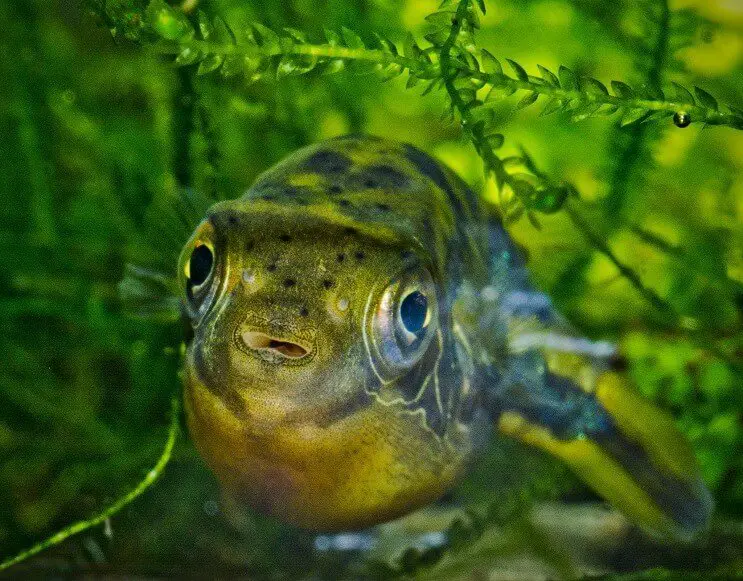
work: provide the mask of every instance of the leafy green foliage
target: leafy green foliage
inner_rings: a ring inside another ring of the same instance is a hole
[[[178,347],[182,337],[174,295],[173,266],[179,247],[212,198],[235,197],[261,171],[301,144],[349,131],[368,131],[410,140],[438,154],[483,190],[530,253],[534,275],[581,328],[597,336],[619,336],[630,374],[641,390],[673,412],[691,439],[724,518],[739,519],[743,513],[741,402],[741,271],[737,133],[741,126],[739,68],[717,76],[690,71],[682,51],[707,46],[699,38],[731,32],[690,9],[674,10],[663,0],[611,4],[585,0],[490,2],[447,1],[427,17],[416,2],[343,4],[287,2],[280,12],[268,4],[216,0],[179,3],[156,0],[86,0],[85,6],[114,37],[96,32],[85,19],[69,18],[69,3],[31,1],[0,5],[3,30],[0,101],[0,185],[4,200],[0,243],[3,259],[0,345],[6,362],[0,376],[0,545],[4,554],[92,513],[135,486],[160,449],[169,395],[178,389]],[[491,548],[503,539],[547,562],[560,562],[521,518],[534,499],[551,498],[563,489],[587,497],[568,476],[543,463],[509,465],[492,451],[484,458],[485,474],[473,475],[456,494],[468,512],[447,527],[443,546],[396,553],[371,565],[363,557],[327,556],[314,551],[311,535],[219,504],[217,487],[189,444],[183,441],[158,487],[113,520],[113,540],[100,531],[70,542],[51,554],[62,562],[93,562],[102,550],[114,572],[176,574],[217,564],[221,572],[337,575],[359,571],[380,576],[453,575],[470,570],[476,546],[486,567],[503,554]],[[736,535],[715,533],[719,559],[740,559]],[[173,200],[192,202],[173,212]]]
[[[379,36],[376,48],[369,48],[356,33],[344,27],[340,33],[326,30],[327,44],[311,44],[304,33],[290,27],[279,33],[257,22],[236,34],[219,15],[212,20],[202,12],[198,13],[198,31],[181,12],[162,1],[152,1],[147,10],[148,20],[142,25],[158,34],[163,41],[156,49],[176,54],[176,65],[197,65],[197,74],[202,75],[221,70],[224,77],[243,73],[253,83],[269,73],[281,77],[306,74],[314,70],[337,72],[346,68],[349,63],[374,68],[388,80],[408,71],[407,89],[426,81],[425,93],[445,86],[452,100],[452,112],[457,109],[475,146],[483,157],[487,172],[492,172],[506,190],[502,209],[507,220],[517,220],[525,213],[534,224],[538,223],[536,214],[556,210],[555,201],[567,199],[567,185],[551,183],[534,174],[525,179],[505,170],[495,154],[490,138],[501,134],[489,128],[495,123],[491,103],[520,91],[524,93],[514,108],[525,109],[546,98],[541,114],[567,113],[574,122],[600,116],[620,115],[620,126],[672,119],[680,112],[684,113],[684,127],[688,121],[743,129],[743,116],[740,110],[730,105],[722,112],[716,99],[702,89],[695,88],[696,100],[688,89],[674,82],[674,96],[669,97],[654,83],[633,87],[621,81],[612,81],[613,95],[602,82],[592,77],[579,77],[567,67],[561,65],[558,75],[539,64],[539,76],[532,76],[515,60],[505,59],[513,74],[506,74],[500,61],[489,52],[476,50],[473,35],[479,24],[478,8],[469,3],[461,4],[452,12],[450,3],[426,18],[432,29],[424,38],[432,45],[424,50],[410,34],[401,52],[391,41]],[[484,99],[478,99],[478,90],[489,90]],[[438,53],[438,63],[431,57]]]

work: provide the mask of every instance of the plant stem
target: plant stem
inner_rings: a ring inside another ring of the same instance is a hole
[[[336,45],[283,42],[274,46],[219,44],[204,40],[190,39],[160,44],[157,49],[161,53],[178,55],[186,48],[206,54],[215,54],[223,57],[238,55],[248,58],[273,57],[288,55],[309,56],[320,58],[360,61],[383,64],[394,64],[412,71],[420,78],[440,78],[450,82],[447,92],[453,87],[453,72],[492,87],[511,89],[515,91],[528,91],[567,103],[591,103],[629,110],[636,109],[654,112],[660,111],[671,113],[682,111],[689,113],[694,120],[711,125],[724,125],[743,130],[743,124],[738,116],[675,100],[654,99],[640,96],[626,97],[600,92],[589,92],[580,88],[571,90],[549,84],[535,77],[524,80],[513,78],[504,73],[487,73],[451,59],[451,50],[461,29],[461,20],[470,5],[466,2],[462,11],[458,8],[450,34],[441,49],[439,63],[424,62],[418,59],[371,48],[353,48]]]
[[[5,570],[45,550],[62,542],[70,537],[103,523],[108,519],[116,514],[150,488],[163,472],[170,460],[178,432],[180,403],[178,395],[172,397],[171,412],[171,418],[168,435],[163,451],[157,462],[136,487],[99,513],[91,518],[73,523],[44,540],[23,551],[15,556],[0,562],[0,572]]]
[[[460,114],[464,128],[468,130],[472,138],[473,143],[483,159],[486,167],[486,172],[492,171],[496,179],[497,184],[500,190],[512,177],[505,170],[502,162],[487,143],[484,134],[483,127],[475,123],[471,111],[464,102],[454,84],[454,75],[451,68],[451,50],[459,34],[468,9],[470,4],[469,0],[460,0],[452,24],[449,35],[439,51],[439,64],[441,77],[444,82],[444,86],[454,107]]]

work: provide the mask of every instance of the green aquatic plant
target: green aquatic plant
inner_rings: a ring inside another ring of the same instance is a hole
[[[197,27],[180,11],[163,1],[153,1],[141,12],[140,29],[131,36],[143,43],[151,42],[155,51],[174,55],[178,66],[195,66],[197,76],[219,72],[223,76],[246,75],[252,82],[270,74],[279,78],[313,72],[340,72],[351,64],[372,69],[388,80],[408,72],[407,89],[424,83],[424,94],[439,88],[445,89],[450,99],[449,115],[458,114],[463,128],[485,163],[485,172],[493,174],[500,185],[510,188],[513,203],[502,207],[507,218],[517,219],[522,211],[548,213],[558,210],[568,195],[568,186],[551,184],[541,175],[532,173],[526,178],[507,168],[524,166],[523,160],[510,158],[506,163],[495,153],[504,144],[504,136],[496,129],[492,104],[516,93],[523,94],[515,109],[530,107],[544,97],[541,116],[568,111],[570,120],[579,121],[593,117],[618,115],[620,126],[672,120],[679,127],[687,127],[693,122],[743,129],[743,110],[731,105],[720,106],[717,99],[703,89],[694,86],[693,91],[674,81],[664,92],[658,72],[651,72],[646,82],[634,88],[622,81],[611,81],[612,92],[598,79],[580,75],[563,65],[556,74],[539,64],[539,76],[530,75],[522,65],[512,59],[505,59],[511,72],[505,70],[502,63],[487,50],[478,48],[474,36],[479,24],[478,11],[485,12],[485,4],[470,2],[443,2],[438,11],[426,17],[432,28],[424,37],[429,45],[423,49],[411,34],[401,48],[387,38],[378,35],[375,47],[369,47],[357,33],[345,27],[339,32],[325,29],[326,43],[312,44],[304,32],[289,28],[277,32],[259,23],[252,23],[247,29],[234,31],[221,16],[211,18],[199,10]],[[668,31],[659,34],[659,44],[653,53],[662,61]],[[669,18],[667,4],[660,2],[664,14]],[[105,8],[98,7],[98,13],[109,18]]]
[[[170,426],[166,443],[160,457],[146,476],[137,486],[94,517],[74,523],[57,532],[52,536],[11,558],[0,562],[0,571],[5,570],[31,557],[48,548],[58,544],[70,537],[81,533],[91,528],[105,523],[110,518],[118,513],[148,489],[159,477],[169,462],[178,432],[180,400],[173,397]]]
[[[11,254],[13,264],[39,264],[65,284],[44,288],[33,270],[14,266],[11,285],[15,296],[3,303],[3,317],[13,322],[29,315],[88,321],[87,336],[116,327],[108,310],[112,282],[93,290],[88,304],[76,305],[76,311],[58,307],[59,299],[91,290],[74,277],[81,267],[68,267],[64,253],[44,251],[67,231],[97,222],[82,206],[73,208],[72,226],[59,227],[49,173],[44,168],[45,128],[36,120],[50,108],[62,134],[74,135],[79,149],[102,147],[115,161],[114,177],[83,184],[88,193],[102,186],[121,198],[120,217],[107,220],[105,227],[122,239],[154,219],[142,209],[163,192],[176,198],[178,187],[193,187],[217,198],[237,190],[223,160],[241,148],[218,143],[230,130],[213,122],[218,101],[232,98],[235,111],[302,137],[287,138],[286,148],[306,140],[307,127],[292,126],[291,115],[266,114],[261,104],[277,107],[270,96],[245,101],[240,95],[271,79],[290,86],[301,75],[316,79],[321,72],[352,79],[371,72],[390,81],[407,74],[406,89],[420,87],[445,103],[444,119],[454,120],[483,162],[484,176],[496,179],[498,207],[508,222],[542,228],[555,216],[564,215],[589,244],[561,273],[553,289],[558,296],[582,296],[574,288],[595,261],[595,253],[601,254],[650,306],[646,318],[679,365],[655,377],[646,336],[630,343],[632,371],[642,390],[674,408],[701,451],[704,467],[721,484],[723,504],[740,510],[743,467],[733,451],[740,448],[740,399],[734,388],[740,384],[740,322],[734,314],[741,297],[741,277],[729,276],[734,259],[704,257],[706,253],[725,250],[725,244],[700,225],[694,235],[703,250],[675,245],[632,221],[638,216],[630,211],[650,163],[648,151],[659,142],[665,124],[679,131],[695,124],[742,129],[743,112],[734,105],[723,105],[706,90],[680,82],[666,82],[672,45],[688,41],[688,30],[699,26],[700,18],[673,12],[664,0],[637,3],[651,31],[648,50],[633,50],[633,40],[590,3],[572,2],[618,35],[634,62],[637,82],[611,82],[611,90],[593,76],[575,72],[579,67],[530,68],[514,59],[498,59],[480,45],[476,34],[486,7],[482,2],[446,2],[426,19],[429,25],[419,41],[411,33],[403,43],[392,42],[386,33],[369,43],[369,29],[358,34],[349,27],[327,28],[323,42],[311,43],[312,34],[297,29],[263,25],[219,15],[219,3],[204,3],[204,11],[188,11],[160,0],[86,2],[120,43],[134,43],[181,66],[179,75],[159,83],[157,66],[138,79],[138,72],[117,61],[131,86],[137,86],[154,114],[149,121],[166,152],[153,162],[157,169],[147,170],[148,147],[122,127],[118,141],[107,140],[95,118],[44,74],[31,69],[51,89],[44,96],[22,72],[35,58],[7,61],[14,103],[29,180],[17,189],[29,192],[33,236],[40,250],[31,259]],[[534,156],[524,151],[504,155],[503,116],[513,94],[517,96],[516,110],[542,105],[541,114],[558,116],[561,123],[613,116],[615,146],[608,162],[610,191],[597,212],[582,199],[580,186],[537,167]],[[645,242],[690,273],[699,293],[691,297],[662,293],[608,243],[607,218],[621,217]],[[380,565],[382,575],[413,574],[456,552],[496,523],[507,523],[522,506],[514,510],[490,508],[452,525],[449,547],[407,553],[398,566]],[[168,299],[168,283],[153,270],[130,277],[122,289],[138,311],[172,324],[178,316],[177,306]],[[84,416],[46,409],[29,395],[21,395],[8,386],[19,383],[17,370],[4,381],[3,398],[29,416],[73,425]],[[28,383],[29,370],[45,362],[21,338],[5,350]],[[87,252],[100,262],[115,254],[108,239],[94,241],[90,235]],[[146,339],[175,346],[179,332],[148,328]],[[115,443],[119,435],[87,419],[91,438]],[[719,306],[716,320],[698,302],[707,296],[706,283],[719,290],[712,303]],[[73,532],[101,522],[124,504],[118,502],[100,516],[63,530]],[[172,372],[175,358],[170,352],[171,361],[158,363],[160,378]],[[128,328],[108,344],[125,341],[134,334]],[[36,547],[42,549],[69,536],[65,532]],[[128,353],[127,358],[134,367],[147,355]],[[706,394],[704,404],[696,406],[697,383]],[[147,240],[129,252],[138,260],[137,250],[154,248]],[[3,238],[3,249],[11,247],[15,227]],[[136,380],[144,386],[149,372],[135,370]],[[65,167],[90,163],[90,157],[80,156]],[[136,442],[128,433],[117,441],[120,447]],[[127,501],[143,490],[144,481],[125,497]],[[7,176],[3,190],[13,191],[13,178]],[[8,22],[23,15],[9,7]],[[19,218],[6,208],[10,225]],[[153,261],[169,263],[165,252]],[[118,151],[130,147],[130,160]]]

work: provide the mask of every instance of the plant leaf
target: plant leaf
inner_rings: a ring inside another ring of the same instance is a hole
[[[674,87],[676,99],[682,103],[688,104],[695,105],[695,100],[691,92],[687,89],[681,85],[675,82],[672,82],[672,86]]]
[[[622,98],[631,98],[635,96],[634,90],[627,84],[623,82],[614,80],[610,84],[615,95]]]
[[[304,74],[312,70],[317,63],[317,58],[306,56],[308,55],[295,55],[287,54],[282,57],[277,67],[277,77],[281,78],[285,76],[298,75]]]
[[[623,114],[620,122],[620,126],[623,127],[635,123],[641,119],[648,114],[647,110],[643,109],[627,109]]]
[[[289,27],[284,27],[284,31],[292,38],[300,44],[307,44],[307,38],[306,34],[302,31]]]
[[[431,24],[436,26],[443,27],[447,29],[452,26],[452,21],[456,13],[452,11],[439,11],[426,15],[425,20]]]
[[[243,57],[240,55],[233,54],[225,57],[220,73],[225,77],[231,77],[237,75],[244,71],[243,61]]]
[[[398,51],[396,46],[393,42],[377,33],[375,35],[382,51],[386,53],[394,56],[398,55]]]
[[[551,98],[547,103],[540,113],[540,116],[546,116],[561,110],[563,109],[565,105],[564,101],[560,100],[561,99]]]
[[[704,90],[700,88],[695,86],[694,89],[697,98],[702,106],[708,109],[711,109],[715,111],[719,111],[719,105],[716,99],[710,94]]]
[[[213,25],[213,30],[211,34],[213,42],[220,44],[228,44],[237,45],[237,40],[233,31],[222,17],[218,15],[214,18]]]
[[[201,35],[204,40],[208,40],[209,39],[214,28],[207,16],[202,10],[198,10],[197,15],[198,22]]]
[[[153,28],[157,34],[166,40],[181,40],[187,38],[192,38],[195,34],[195,30],[184,13],[180,10],[174,8],[169,5],[163,0],[152,0],[147,8],[147,17]]]
[[[515,110],[519,110],[527,107],[531,105],[536,102],[539,96],[538,92],[530,92],[525,95],[517,104]]]
[[[175,60],[175,64],[178,66],[185,66],[193,64],[199,61],[202,57],[202,53],[197,49],[193,49],[190,47],[186,47],[179,53]]]
[[[197,70],[197,75],[204,75],[214,71],[220,67],[223,61],[223,56],[213,53],[206,56],[201,62]]]
[[[567,91],[575,91],[578,87],[578,81],[576,76],[574,72],[570,69],[564,66],[560,66],[558,73],[559,80],[562,88]]]
[[[271,51],[276,51],[280,50],[280,38],[273,30],[260,23],[257,22],[252,24],[252,28],[254,33],[254,37],[257,44]]]
[[[587,93],[600,96],[605,95],[609,95],[609,91],[605,85],[596,79],[588,77],[585,77],[583,80],[584,88]]]
[[[514,94],[517,90],[517,88],[510,85],[498,86],[494,85],[489,91],[485,97],[485,101],[501,100],[506,98]]]
[[[416,59],[420,56],[421,52],[420,48],[417,44],[412,34],[408,33],[406,37],[405,42],[403,48],[403,52],[405,56],[411,58]]]
[[[499,60],[488,51],[485,49],[481,49],[481,57],[483,70],[487,73],[491,75],[503,75],[503,69],[501,64]]]
[[[505,142],[505,138],[502,134],[498,133],[494,133],[487,136],[486,135],[486,139],[489,145],[493,150],[497,150],[503,146]]]
[[[560,83],[559,78],[555,74],[545,67],[541,65],[537,65],[542,77],[547,84],[554,87],[560,87]]]
[[[348,28],[344,26],[341,30],[343,40],[348,48],[355,49],[364,49],[365,45],[363,41],[360,36],[353,31]]]
[[[576,108],[571,118],[572,121],[577,122],[582,121],[591,117],[595,116],[604,105],[603,103],[589,102]]]
[[[522,81],[528,82],[529,78],[528,74],[522,66],[516,62],[510,59],[506,59],[518,79]]]

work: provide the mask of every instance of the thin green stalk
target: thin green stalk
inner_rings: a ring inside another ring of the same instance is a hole
[[[629,130],[628,141],[618,154],[610,182],[609,194],[607,198],[605,211],[607,215],[613,215],[621,211],[629,191],[631,178],[639,173],[637,169],[643,155],[643,150],[647,148],[646,139],[650,127],[646,124],[634,123]],[[652,60],[646,75],[646,82],[653,87],[660,87],[663,81],[663,71],[667,60],[671,12],[667,0],[659,0],[661,11],[657,36],[654,48],[652,52]]]
[[[204,54],[214,54],[224,57],[236,55],[248,58],[285,56],[285,55],[308,56],[320,58],[360,61],[384,64],[397,64],[403,68],[410,68],[420,71],[422,63],[416,59],[401,55],[392,55],[379,49],[361,48],[353,48],[328,44],[311,44],[307,43],[267,47],[255,45],[214,43],[206,40],[190,39],[172,43],[158,44],[156,50],[162,54],[179,55],[186,47]],[[434,78],[438,70],[435,64],[431,63],[425,68]]]
[[[29,69],[23,66],[21,59],[15,57],[7,59],[10,78],[2,81],[9,84],[18,125],[17,137],[26,159],[26,173],[31,193],[29,205],[32,225],[31,233],[33,241],[43,244],[52,244],[58,239],[54,217],[53,196],[45,161],[44,138],[39,134],[42,124],[40,103],[44,99],[39,93],[37,79],[31,78]],[[10,21],[35,23],[37,15],[32,7],[23,7],[21,2],[14,14],[13,3],[8,3],[9,15],[3,9],[2,16]],[[11,39],[11,47],[16,40],[19,46],[35,40],[31,34],[20,39]]]
[[[638,292],[659,311],[672,321],[676,322],[679,318],[674,308],[651,289],[645,286],[638,274],[626,265],[616,256],[603,237],[594,231],[586,219],[573,207],[569,200],[564,207],[567,214],[576,227],[592,246],[611,261],[623,277],[627,279]]]
[[[277,42],[268,45],[220,43],[193,38],[158,44],[156,49],[159,53],[177,55],[188,49],[196,53],[214,55],[222,57],[239,56],[249,59],[285,56],[306,56],[323,59],[357,61],[384,64],[394,64],[403,69],[410,69],[420,78],[440,78],[449,83],[446,90],[451,94],[455,74],[469,78],[481,85],[518,91],[525,91],[567,103],[593,104],[629,110],[635,109],[650,112],[666,112],[670,114],[685,110],[696,121],[714,125],[725,125],[743,130],[743,124],[738,116],[679,100],[656,99],[641,95],[621,96],[579,87],[568,89],[548,83],[541,79],[531,76],[527,79],[514,78],[502,72],[488,73],[451,57],[451,50],[462,27],[462,21],[469,6],[469,1],[462,10],[458,7],[449,36],[439,52],[439,63],[431,62],[382,50],[363,47],[348,47],[335,44],[313,44],[282,38]],[[458,109],[464,103],[455,103]]]
[[[462,67],[460,70],[465,70],[472,77],[492,86],[528,91],[558,99],[565,102],[580,101],[624,108],[673,113],[684,111],[691,115],[692,119],[703,122],[709,125],[724,125],[743,130],[743,125],[736,116],[675,100],[668,101],[637,97],[631,98],[602,93],[587,93],[583,90],[567,90],[531,80],[519,80],[500,73],[489,74]]]
[[[486,141],[483,126],[475,123],[471,111],[464,102],[454,83],[454,76],[456,72],[451,69],[451,50],[455,43],[460,31],[470,5],[469,0],[461,0],[458,5],[449,35],[439,51],[439,65],[445,88],[454,107],[460,114],[463,126],[468,130],[472,138],[473,143],[485,162],[486,170],[494,173],[498,187],[502,188],[512,177],[506,171],[500,159]]]
[[[116,514],[150,488],[161,475],[170,460],[178,432],[180,407],[180,400],[177,395],[172,398],[171,413],[171,418],[168,435],[163,451],[155,465],[137,485],[137,486],[101,512],[89,519],[79,521],[68,526],[42,541],[14,556],[0,563],[0,572],[5,570],[47,549],[60,543],[74,535],[78,534],[102,523]]]

